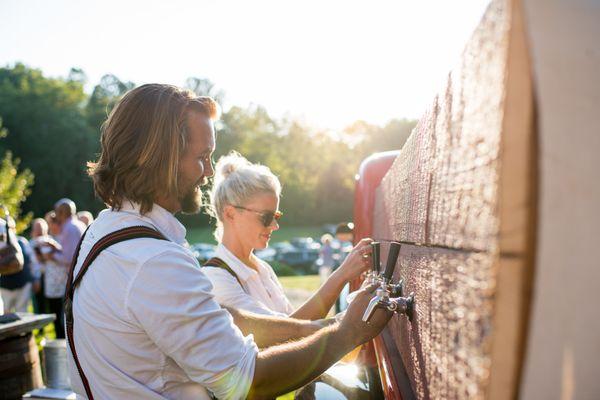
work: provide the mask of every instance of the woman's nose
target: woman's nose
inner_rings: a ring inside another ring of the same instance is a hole
[[[275,231],[279,229],[280,227],[276,219],[272,220],[274,221],[274,226],[272,223],[272,230]]]

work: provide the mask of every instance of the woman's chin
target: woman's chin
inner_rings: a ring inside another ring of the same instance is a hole
[[[254,248],[260,250],[264,249],[269,246],[268,245],[271,238],[269,234],[269,236],[265,235],[261,235],[258,239],[259,239],[257,244],[258,246]]]

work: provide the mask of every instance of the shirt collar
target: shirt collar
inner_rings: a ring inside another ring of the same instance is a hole
[[[118,211],[136,214],[142,219],[150,223],[171,241],[183,245],[187,243],[185,238],[186,234],[186,229],[173,214],[157,204],[153,204],[151,211],[143,215],[140,214],[140,204],[128,200],[124,200],[121,209]]]
[[[246,265],[230,251],[221,243],[217,247],[216,252],[216,256],[222,259],[236,274],[241,281],[246,281],[257,274],[257,272],[251,268]]]

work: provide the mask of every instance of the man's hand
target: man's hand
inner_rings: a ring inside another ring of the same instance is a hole
[[[357,346],[375,337],[387,324],[393,313],[384,308],[377,308],[368,323],[362,321],[364,313],[370,301],[375,295],[376,285],[370,285],[362,289],[357,291],[356,296],[349,306],[343,319],[340,324],[341,329],[356,340],[356,346]]]
[[[377,335],[387,323],[393,313],[383,309],[376,310],[368,324],[362,322],[362,317],[370,300],[374,295],[375,286],[371,286],[366,289],[359,291],[357,296],[348,309],[346,314],[340,324],[333,324],[320,330],[312,335],[297,342],[290,342],[263,350],[258,354],[252,386],[248,395],[248,399],[269,399],[308,383],[357,346]]]

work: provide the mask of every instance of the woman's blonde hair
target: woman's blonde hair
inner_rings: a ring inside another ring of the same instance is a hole
[[[140,211],[143,215],[151,210],[153,204],[160,195],[179,196],[178,179],[179,162],[185,151],[187,135],[187,114],[192,111],[199,112],[212,119],[217,118],[217,105],[210,97],[199,97],[190,91],[181,89],[171,85],[157,84],[147,84],[127,92],[114,108],[102,127],[100,156],[96,163],[88,162],[88,173],[92,177],[96,194],[108,205],[117,210],[121,208],[123,201],[127,199],[140,204]]]
[[[228,155],[220,157],[215,166],[215,173],[213,186],[210,194],[211,204],[211,213],[217,220],[217,227],[215,231],[215,237],[217,241],[221,241],[223,232],[223,227],[222,218],[225,205],[242,206],[255,195],[264,193],[273,194],[279,198],[281,191],[281,185],[279,180],[271,171],[267,166],[252,163],[235,151],[231,151]]]

